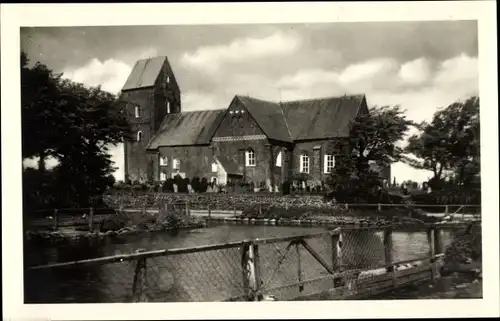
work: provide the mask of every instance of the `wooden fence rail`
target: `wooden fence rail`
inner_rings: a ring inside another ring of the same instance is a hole
[[[372,228],[373,232],[382,232],[384,260],[376,265],[364,268],[355,268],[344,265],[344,259],[349,259],[344,252],[346,233],[352,233],[353,229],[338,228],[322,232],[290,236],[244,240],[233,242],[192,247],[149,251],[140,250],[135,253],[118,255],[38,266],[28,267],[25,273],[31,273],[56,269],[68,269],[85,266],[98,266],[113,263],[136,262],[132,275],[122,277],[133,279],[131,301],[136,302],[148,301],[148,293],[149,287],[147,279],[152,276],[146,273],[151,269],[157,276],[159,269],[166,269],[167,265],[154,266],[157,259],[175,257],[182,260],[186,255],[191,257],[187,262],[193,262],[192,254],[199,256],[217,252],[216,260],[224,259],[225,251],[240,251],[241,255],[242,287],[241,294],[234,297],[220,298],[224,300],[263,300],[266,295],[273,295],[290,288],[294,294],[291,298],[283,294],[282,299],[294,299],[298,297],[314,295],[325,292],[332,298],[349,296],[370,295],[416,281],[429,280],[436,280],[439,276],[440,259],[444,252],[440,225],[429,225],[422,232],[427,233],[429,251],[427,255],[415,258],[395,261],[393,257],[394,243],[392,227]],[[264,283],[264,278],[270,279],[270,262],[281,261],[288,256],[294,256],[293,263],[286,264],[283,268],[292,268],[289,264],[297,264],[293,267],[296,278],[295,282],[272,286]],[[323,269],[327,275],[316,276],[308,274],[319,269],[307,269],[304,253],[309,254],[313,262]],[[178,270],[183,280],[190,280],[192,268]],[[193,280],[193,285],[189,287],[190,291],[195,291],[199,281]],[[233,271],[237,266],[226,266],[222,271]],[[204,257],[202,266],[212,261]],[[234,261],[226,260],[224,264],[238,264]],[[318,249],[318,240],[322,240],[323,247]],[[326,279],[331,283],[325,291]],[[211,278],[205,282],[209,283],[217,278]],[[273,252],[268,252],[279,248],[285,249]],[[262,250],[267,254],[263,259]],[[402,269],[405,264],[412,265]],[[220,285],[214,288],[220,289]]]

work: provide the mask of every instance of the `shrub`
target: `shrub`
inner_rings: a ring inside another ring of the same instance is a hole
[[[143,185],[141,184],[133,184],[132,187],[132,189],[136,191],[140,191],[143,190]]]
[[[201,180],[200,185],[200,192],[203,193],[207,191],[208,185],[208,181],[204,176]]]
[[[195,176],[195,178],[194,176],[191,182],[191,185],[193,189],[196,193],[199,193],[201,188],[201,182],[199,177]]]
[[[189,178],[185,178],[181,180],[180,183],[178,191],[181,193],[188,193],[188,186],[190,182]]]
[[[166,193],[173,193],[174,191],[174,186],[173,188],[174,182],[175,181],[171,178],[169,178],[163,183],[162,187],[162,191]]]
[[[284,181],[282,185],[282,189],[283,195],[286,195],[290,194],[290,182],[287,180],[288,181]]]

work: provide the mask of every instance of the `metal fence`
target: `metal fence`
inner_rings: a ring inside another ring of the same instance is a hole
[[[292,300],[330,292],[329,299],[363,295],[375,291],[383,291],[406,283],[427,280],[437,275],[437,259],[442,255],[445,247],[458,235],[464,232],[465,228],[455,226],[453,231],[447,231],[435,226],[423,229],[416,233],[402,233],[389,226],[384,228],[366,228],[358,229],[340,228],[319,233],[296,236],[250,240],[221,244],[143,252],[71,262],[32,267],[25,269],[25,303],[172,302],[181,302],[261,300],[272,296],[277,300]]]

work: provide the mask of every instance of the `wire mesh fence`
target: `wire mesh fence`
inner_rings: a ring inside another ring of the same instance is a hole
[[[375,289],[382,290],[406,282],[428,279],[436,274],[434,263],[436,259],[452,241],[466,231],[467,227],[454,227],[450,230],[435,226],[409,233],[395,230],[391,226],[383,228],[377,227],[360,229],[343,228],[312,234],[266,239],[258,239],[195,247],[144,252],[26,268],[25,273],[25,303],[165,302],[186,302],[260,300],[268,298],[275,300],[291,300],[316,294],[342,290],[361,293]]]

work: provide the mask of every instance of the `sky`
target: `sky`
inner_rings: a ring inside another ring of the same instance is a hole
[[[104,90],[119,93],[136,61],[140,59],[164,55],[168,57],[180,87],[183,111],[227,108],[234,95],[241,94],[276,101],[315,98],[348,94],[365,94],[369,106],[399,105],[405,110],[408,118],[418,122],[432,119],[434,112],[456,101],[478,94],[478,34],[476,21],[454,21],[428,22],[369,22],[290,24],[163,26],[49,27],[21,28],[21,49],[27,53],[32,63],[39,61],[65,77],[88,86],[101,85]],[[414,169],[402,163],[392,165],[392,175],[399,182],[410,179],[421,183],[431,177],[431,172]],[[118,169],[115,173],[116,179],[123,179],[123,146],[112,148],[112,157]],[[25,161],[25,166],[33,166],[34,160]]]

